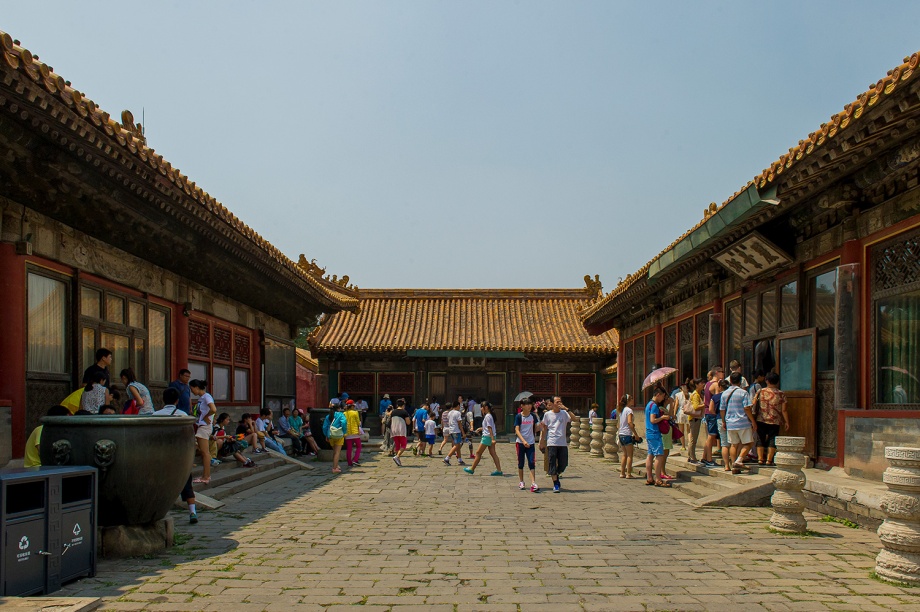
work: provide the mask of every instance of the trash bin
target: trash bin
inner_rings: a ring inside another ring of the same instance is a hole
[[[41,467],[0,470],[0,596],[18,596],[53,592],[60,589],[62,582],[82,576],[94,576],[96,568],[96,469],[88,467]]]

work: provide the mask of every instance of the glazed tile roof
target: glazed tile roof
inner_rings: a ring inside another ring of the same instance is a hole
[[[296,362],[303,367],[314,372],[318,372],[318,361],[312,357],[311,352],[305,349],[297,348],[296,350]]]
[[[752,185],[762,189],[777,182],[781,175],[803,160],[819,153],[837,137],[859,120],[867,110],[912,80],[916,81],[920,66],[920,52],[915,52],[866,91],[857,96],[856,100],[844,106],[842,111],[831,116],[830,120],[789,150],[714,210],[719,210]],[[714,211],[711,207],[709,213],[636,272],[627,277],[601,299],[589,305],[579,316],[585,325],[600,325],[605,319],[604,314],[616,300],[648,275],[651,264],[704,224]]]
[[[112,138],[107,142],[94,139],[100,148],[108,147],[108,142],[114,141],[123,155],[151,171],[153,177],[161,176],[165,184],[172,184],[195,202],[199,208],[197,215],[210,218],[214,223],[216,231],[223,233],[237,232],[260,249],[265,257],[273,261],[276,266],[296,276],[326,303],[339,309],[353,309],[358,306],[354,291],[304,270],[237,217],[219,202],[148,146],[135,127],[120,124],[91,100],[74,88],[50,67],[12,39],[8,33],[0,30],[0,65],[24,75],[82,118],[92,122],[102,137]],[[67,116],[55,114],[65,126],[67,121]],[[71,129],[80,129],[74,124]]]
[[[615,331],[591,337],[582,326],[578,314],[591,300],[590,290],[579,289],[477,290],[362,290],[359,313],[336,313],[324,321],[310,340],[314,355],[333,353],[403,353],[410,350],[445,351],[513,351],[534,354],[580,354],[594,356],[612,355],[617,351],[618,338]]]

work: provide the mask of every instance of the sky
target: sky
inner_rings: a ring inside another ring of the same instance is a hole
[[[311,1],[35,1],[4,4],[0,27],[116,118],[124,108],[143,120],[149,145],[296,262],[300,252],[335,274],[366,288],[527,288],[583,286],[584,274],[599,274],[607,292],[698,221],[710,202],[721,203],[920,47],[920,2],[881,2],[773,0],[769,2],[466,1],[391,2]]]

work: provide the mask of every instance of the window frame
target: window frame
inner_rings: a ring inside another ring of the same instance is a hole
[[[253,357],[254,336],[255,332],[244,327],[222,320],[209,317],[196,316],[192,314],[186,322],[193,322],[207,326],[208,330],[208,357],[189,352],[188,361],[205,366],[209,391],[213,396],[214,366],[229,368],[228,385],[229,399],[219,399],[215,397],[215,401],[230,405],[252,405],[254,392],[253,385],[253,370],[256,361]],[[230,333],[230,355],[229,360],[214,356],[215,338],[215,332],[217,328]],[[248,396],[242,400],[236,396],[235,379],[237,369],[246,370],[248,374]],[[237,364],[237,346],[236,339],[237,335],[249,337],[249,364]]]
[[[24,303],[25,327],[24,366],[28,368],[29,358],[28,352],[30,319],[29,314],[28,289],[29,276],[33,275],[64,283],[65,287],[65,301],[64,314],[65,320],[64,365],[68,368],[68,372],[43,372],[25,369],[26,380],[66,381],[71,382],[75,375],[74,320],[74,310],[73,287],[75,283],[72,277],[46,268],[29,263],[26,267],[26,293]],[[79,374],[82,378],[82,369]]]

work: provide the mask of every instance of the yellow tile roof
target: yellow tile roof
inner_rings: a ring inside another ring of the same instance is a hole
[[[295,350],[297,363],[303,367],[314,372],[318,372],[318,361],[312,357],[311,352],[305,349],[297,348]]]
[[[903,60],[901,64],[888,72],[886,76],[857,97],[855,101],[845,105],[843,111],[832,115],[829,122],[822,124],[819,129],[809,135],[750,181],[738,191],[723,202],[716,210],[720,209],[753,184],[761,189],[775,182],[780,175],[803,159],[821,151],[823,146],[833,141],[836,136],[849,127],[862,116],[867,109],[873,106],[908,81],[915,77],[920,66],[920,50]],[[710,209],[708,214],[696,224],[675,240],[640,269],[626,278],[601,299],[592,303],[580,313],[581,320],[587,325],[597,325],[603,321],[602,312],[618,297],[647,276],[650,265],[659,257],[704,224],[715,210]]]
[[[590,290],[577,289],[402,290],[361,290],[359,313],[336,313],[325,320],[311,339],[314,354],[331,353],[403,353],[409,350],[452,351],[515,351],[535,354],[579,354],[597,356],[613,355],[617,350],[618,338],[614,331],[591,337],[581,325],[578,314],[591,300]]]
[[[24,75],[54,97],[57,104],[70,110],[93,124],[100,134],[116,143],[120,152],[151,170],[151,181],[156,182],[157,175],[163,177],[164,184],[171,184],[199,205],[197,214],[214,222],[219,232],[236,231],[260,248],[266,258],[273,261],[274,265],[293,274],[329,305],[338,308],[353,309],[358,305],[353,291],[307,271],[295,263],[182,173],[146,144],[145,140],[134,125],[122,125],[66,81],[27,49],[23,48],[7,33],[0,29],[0,68],[5,67]],[[66,120],[66,115],[59,115],[62,122]]]

